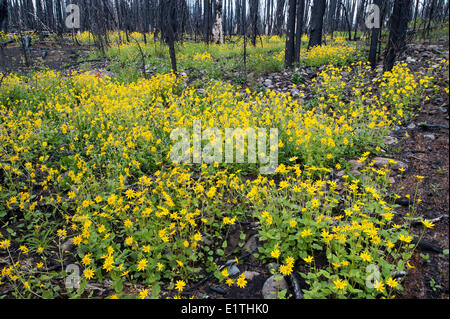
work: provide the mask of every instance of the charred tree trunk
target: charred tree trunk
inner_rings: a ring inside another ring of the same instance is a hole
[[[8,29],[8,4],[7,0],[0,0],[0,31],[2,31],[5,33],[7,33]]]
[[[355,41],[357,39],[357,35],[358,27],[361,25],[363,18],[366,6],[366,0],[362,0],[362,1],[358,7],[356,18],[356,21],[354,31],[354,35],[353,37]]]
[[[204,43],[205,41],[208,45],[209,44],[210,28],[210,18],[211,4],[211,0],[204,0],[204,13],[203,17],[204,21],[203,20],[204,26]]]
[[[284,14],[285,0],[278,0],[277,4],[276,15],[276,31],[279,36],[281,36],[283,32],[284,19]]]
[[[313,8],[312,9],[311,22],[310,41],[309,39],[308,49],[322,44],[322,38],[323,20],[326,4],[326,0],[314,0]]]
[[[371,35],[371,40],[369,54],[369,61],[371,65],[372,69],[375,69],[377,62],[377,53],[379,38],[379,36],[381,28],[381,19],[380,22],[380,26],[377,28],[373,27]],[[374,4],[378,6],[379,8],[381,5],[381,0],[374,0]]]
[[[390,20],[390,30],[388,44],[384,61],[384,71],[388,71],[392,70],[396,58],[402,51],[404,49],[407,31],[408,23],[410,19],[410,15],[411,7],[412,0],[395,0],[393,11]]]
[[[286,37],[285,60],[285,68],[292,68],[293,63],[295,58],[295,31],[296,9],[296,0],[289,0],[288,4],[289,4],[288,14],[287,29]]]
[[[251,41],[253,46],[255,47],[256,45],[256,40],[258,33],[258,20],[259,4],[259,0],[251,0],[251,13],[252,35]]]
[[[416,30],[416,27],[417,19],[419,8],[419,0],[416,0],[416,4],[414,12],[414,22],[413,31],[415,34]]]
[[[217,2],[216,3],[215,22],[212,30],[214,42],[218,44],[223,44],[224,42],[223,30],[222,13],[222,4]]]
[[[436,0],[431,0],[430,8],[428,17],[427,26],[424,30],[424,36],[426,32],[426,35],[429,36],[429,31],[430,33],[431,22],[433,17],[435,5]]]
[[[161,27],[162,36],[169,48],[169,53],[171,61],[172,69],[173,73],[177,75],[177,66],[175,49],[175,45],[177,29],[177,17],[176,15],[177,11],[176,4],[176,0],[166,0],[160,2],[161,10],[161,14],[162,20],[164,24]]]
[[[348,13],[347,7],[340,1],[340,7],[342,8],[345,18],[345,22],[347,26],[348,34],[348,39],[350,42],[352,38],[351,35],[351,26],[350,19]]]
[[[305,8],[305,0],[297,0],[297,14],[296,31],[295,52],[295,54],[294,61],[298,63],[300,62],[301,39],[303,32],[303,26],[304,22],[303,19]]]

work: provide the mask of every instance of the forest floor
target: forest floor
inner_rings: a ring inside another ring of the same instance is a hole
[[[403,283],[404,293],[400,298],[449,298],[449,258],[448,254],[449,242],[449,95],[442,94],[421,105],[417,115],[412,122],[406,123],[392,133],[393,141],[385,156],[406,163],[408,167],[404,174],[393,176],[393,192],[400,194],[415,194],[417,185],[416,175],[426,176],[417,190],[417,195],[422,201],[418,207],[418,214],[429,220],[435,220],[435,227],[427,232],[422,241],[414,253],[410,263],[412,267],[407,269]],[[90,61],[88,56],[91,48],[87,46],[82,47],[56,42],[38,43],[31,48],[29,55],[33,66],[24,67],[21,47],[12,45],[4,48],[0,55],[2,59],[2,67],[9,72],[22,73],[47,67],[65,73],[80,69],[80,65],[88,63],[93,72],[108,72],[108,60]],[[187,293],[197,297],[207,295],[211,298],[262,298],[261,290],[265,281],[270,275],[267,265],[263,265],[251,255],[243,257],[238,267],[241,273],[247,271],[248,286],[244,289],[233,287],[229,288],[224,283],[220,284],[213,278],[208,278],[197,285],[193,291]],[[414,43],[408,46],[405,56],[413,70],[419,72],[428,64],[432,65],[443,58],[448,59],[448,40],[430,43]],[[247,241],[246,246],[250,251],[255,250],[258,244],[254,236],[256,232],[251,225],[242,229],[237,226],[229,232],[228,249],[231,251],[239,245],[240,230],[245,230]],[[290,73],[282,73],[261,77],[262,84],[269,77],[273,86],[283,91],[283,86],[289,85]],[[409,203],[400,200],[398,211],[406,214]],[[105,297],[109,294],[107,290],[99,290],[97,297]],[[304,72],[314,78],[314,72],[308,69]],[[412,232],[418,234],[419,230],[413,227]],[[308,93],[303,99],[308,99]],[[447,249],[447,254],[442,253]]]

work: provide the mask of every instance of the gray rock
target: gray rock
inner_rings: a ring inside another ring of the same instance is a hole
[[[408,129],[412,129],[416,128],[416,125],[414,123],[410,123],[407,127]]]
[[[288,285],[285,279],[279,275],[274,275],[270,277],[269,277],[264,284],[262,290],[262,294],[265,300],[266,299],[277,299],[278,293],[283,290],[288,288]],[[281,277],[279,280],[275,280],[275,278],[279,279],[277,278]]]
[[[406,163],[396,160],[396,163],[392,165],[392,169],[396,169],[397,170],[401,168],[402,169],[407,169],[408,167],[408,165]]]
[[[251,280],[255,277],[260,275],[260,273],[253,271],[246,271],[242,274],[244,274],[246,279],[250,281]]]
[[[410,57],[407,57],[406,60],[407,63],[413,63],[417,61],[417,60],[414,59]]]
[[[64,253],[66,251],[70,251],[74,246],[72,238],[71,238],[67,240],[61,245],[61,249]]]
[[[392,145],[398,143],[398,139],[394,137],[390,136],[387,136],[383,138],[384,143],[388,145]]]
[[[351,174],[353,176],[357,176],[361,175],[361,172],[358,170],[352,170],[348,173]]]
[[[234,264],[228,269],[228,273],[230,276],[234,276],[240,273],[240,271],[238,267],[237,268],[236,264]]]
[[[388,160],[390,159],[386,158],[380,157],[375,157],[373,160],[376,167],[380,168],[386,165],[388,166],[392,165],[391,166],[392,169],[398,169],[402,168],[407,169],[408,167],[408,165],[400,161],[396,160],[393,160],[397,163],[391,165],[389,162]]]
[[[443,98],[439,97],[435,99],[434,102],[436,104],[442,104],[443,102]]]
[[[336,176],[340,178],[345,175],[345,171],[343,170],[339,171],[336,173]]]
[[[243,247],[243,251],[245,252],[252,253],[256,252],[257,248],[257,240],[255,236],[251,236],[244,246]]]
[[[424,134],[423,137],[424,139],[435,140],[435,138],[434,134]]]
[[[358,170],[362,168],[363,167],[363,163],[362,163],[357,160],[350,160],[348,161],[352,166],[352,170]]]

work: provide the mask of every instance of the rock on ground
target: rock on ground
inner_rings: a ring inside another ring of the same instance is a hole
[[[280,275],[273,275],[266,280],[262,289],[262,294],[265,300],[266,299],[277,299],[278,293],[283,290],[288,288],[288,285],[285,279]],[[279,280],[275,280],[275,278],[279,279],[277,278],[281,277]]]

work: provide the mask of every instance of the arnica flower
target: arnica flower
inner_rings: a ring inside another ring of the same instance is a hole
[[[399,240],[404,242],[406,243],[410,243],[412,241],[412,237],[410,236],[406,236],[402,234],[400,234],[398,238]]]
[[[221,272],[222,276],[226,277],[230,276],[229,275],[227,268],[223,269]]]
[[[245,288],[245,287],[247,283],[246,278],[245,280],[245,275],[243,272],[239,277],[236,282],[236,285],[240,288]]]
[[[395,288],[399,285],[398,284],[397,280],[392,278],[393,277],[389,277],[386,281],[386,283],[389,287],[394,288]]]
[[[362,252],[360,255],[361,258],[365,261],[369,262],[373,259],[372,258],[367,252]]]
[[[186,286],[186,283],[182,280],[178,280],[176,283],[175,288],[179,291],[177,292],[181,292],[183,291],[185,286]]]
[[[146,267],[148,262],[147,259],[143,258],[145,259],[141,259],[138,263],[137,271],[138,269],[138,271],[142,271],[145,270]]]
[[[384,286],[383,282],[376,281],[373,287],[378,291],[381,292],[384,290]]]
[[[145,299],[148,295],[149,289],[142,289],[139,293],[139,295],[140,299]]]
[[[271,256],[276,259],[278,259],[280,255],[280,250],[277,248],[272,251],[271,252]]]
[[[338,290],[344,290],[346,288],[347,284],[346,282],[339,279],[336,279],[336,280],[332,282],[335,284],[334,288]]]
[[[428,220],[422,220],[423,225],[427,228],[431,228],[430,229],[434,227],[435,225],[435,224]]]
[[[92,269],[88,268],[84,270],[83,274],[85,278],[89,280],[93,278],[94,276],[94,271]]]
[[[314,257],[313,256],[309,256],[304,258],[303,258],[305,262],[310,263],[313,261]]]
[[[292,265],[281,265],[279,270],[281,274],[287,276],[285,275],[290,275],[292,273],[293,269]]]

